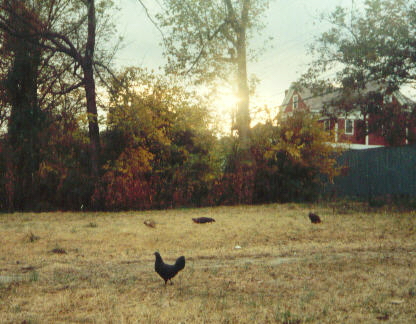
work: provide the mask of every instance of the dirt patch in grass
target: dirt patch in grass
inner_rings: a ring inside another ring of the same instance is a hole
[[[275,205],[227,207],[146,212],[104,213],[57,213],[1,215],[0,232],[0,312],[4,323],[46,323],[69,322],[100,323],[325,323],[414,323],[416,319],[416,218],[415,212],[399,213],[383,209],[370,210],[354,206],[350,212],[339,213],[330,206],[286,204]],[[186,255],[186,267],[173,280],[174,284],[166,286],[154,271],[154,251],[159,251],[167,263],[172,263],[180,255]],[[216,219],[216,223],[200,225],[191,222],[194,217],[211,217]],[[312,225],[308,218],[308,211],[314,211],[322,217],[323,224]],[[151,229],[143,224],[146,219],[153,219],[158,225]],[[31,232],[42,238],[29,242],[24,239]],[[50,253],[56,246],[65,248],[66,254]]]

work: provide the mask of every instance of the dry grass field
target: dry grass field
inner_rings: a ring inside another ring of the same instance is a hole
[[[0,214],[0,323],[360,323],[416,323],[416,212],[397,212],[386,209],[370,210],[358,204],[339,204],[333,206],[325,205],[275,204],[269,205],[170,210],[166,211],[108,213],[26,213]],[[154,271],[154,251],[159,251],[166,262],[171,263],[180,255],[186,255],[186,267],[173,280],[174,284],[165,286],[163,281]],[[194,224],[190,218],[201,216],[212,217],[217,221],[211,224]],[[324,219],[322,224],[312,225],[307,216],[312,209]],[[142,224],[147,218],[157,223],[155,229]]]

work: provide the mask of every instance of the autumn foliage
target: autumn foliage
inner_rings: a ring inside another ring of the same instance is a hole
[[[279,116],[273,121],[258,125],[251,129],[250,150],[241,149],[238,137],[217,137],[205,101],[192,92],[177,86],[163,78],[137,68],[130,68],[119,73],[118,79],[110,84],[107,101],[103,107],[106,113],[101,139],[102,143],[100,177],[97,182],[89,176],[88,152],[87,116],[79,109],[69,107],[64,110],[57,110],[49,112],[47,126],[39,131],[41,154],[38,169],[34,175],[38,183],[32,210],[71,209],[135,210],[230,204],[243,204],[314,199],[319,196],[319,188],[322,174],[331,178],[337,174],[334,148],[327,144],[329,136],[317,121],[307,114],[298,114],[284,119]],[[7,160],[7,135],[0,142],[1,193],[2,197],[0,208],[6,210],[12,207],[8,198],[13,192],[13,173]]]

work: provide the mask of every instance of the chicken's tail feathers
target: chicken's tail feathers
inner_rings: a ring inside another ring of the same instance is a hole
[[[182,270],[185,266],[185,257],[183,256],[181,256],[176,260],[175,265],[178,271]]]

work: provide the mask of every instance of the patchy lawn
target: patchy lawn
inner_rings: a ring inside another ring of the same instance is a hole
[[[283,204],[141,212],[103,213],[20,213],[0,215],[0,311],[2,323],[273,323],[416,323],[416,212],[401,213],[385,209],[369,210],[362,205],[337,203],[333,205],[317,205]],[[186,255],[186,267],[173,279],[174,285],[164,286],[164,282],[154,271],[154,251],[159,251],[166,262],[171,264],[179,255]],[[312,225],[306,215],[313,210],[321,216],[323,224]],[[217,222],[210,224],[194,224],[192,217],[213,217]],[[146,220],[153,220],[157,225],[153,228],[142,224]]]

